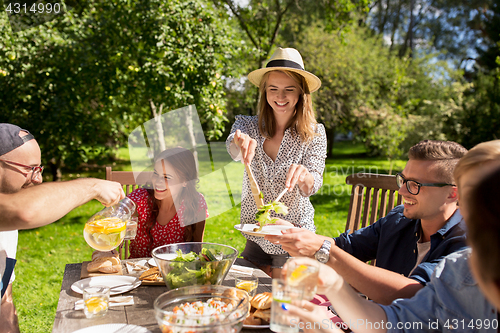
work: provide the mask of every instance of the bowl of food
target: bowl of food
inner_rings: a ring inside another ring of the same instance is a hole
[[[220,285],[227,274],[231,266],[237,258],[238,252],[235,248],[226,245],[211,243],[195,242],[164,245],[156,248],[152,251],[152,255],[162,275],[167,288],[174,289],[187,286],[204,285]]]
[[[188,332],[197,333],[205,332],[224,333],[238,333],[242,328],[243,322],[247,315],[250,308],[249,294],[234,287],[215,285],[199,286],[201,285],[174,289],[162,294],[155,300],[154,305],[155,316],[162,333],[184,333]]]

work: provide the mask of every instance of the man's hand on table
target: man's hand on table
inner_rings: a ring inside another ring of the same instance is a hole
[[[292,229],[283,230],[281,236],[273,235],[266,235],[264,238],[274,244],[278,244],[292,256],[302,256],[313,257],[315,253],[319,250],[324,240],[328,240],[332,242],[332,239],[325,236],[318,235],[304,228],[296,228]],[[283,220],[278,220],[275,224],[282,225],[292,225],[291,223]]]

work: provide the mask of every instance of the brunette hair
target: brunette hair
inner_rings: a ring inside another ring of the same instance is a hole
[[[198,181],[198,174],[195,159],[192,152],[183,148],[178,147],[165,150],[155,157],[155,162],[162,160],[169,164],[175,169],[181,180],[187,184],[182,191],[181,195],[185,208],[183,217],[185,228],[184,241],[188,242],[192,241],[196,222],[202,221],[199,218],[203,214],[202,220],[204,220],[204,211],[199,213],[199,194],[196,188]],[[151,208],[151,213],[149,218],[145,225],[146,232],[150,239],[150,244],[154,243],[151,231],[156,222],[159,211],[159,201],[154,196],[154,190],[153,186],[148,186],[148,203]]]
[[[500,167],[480,181],[478,185],[471,189],[465,200],[468,208],[467,227],[467,237],[472,246],[478,261],[479,273],[485,280],[498,282],[500,279],[500,206],[498,203],[498,199],[500,192]],[[497,160],[500,160],[500,156],[497,156]]]
[[[303,76],[295,72],[284,70],[278,70],[296,81],[301,89],[301,93],[298,101],[295,107],[295,111],[293,116],[285,127],[291,129],[293,135],[299,135],[302,142],[309,143],[315,135],[316,124],[317,124],[314,113],[311,96],[307,82]],[[260,83],[259,90],[260,97],[258,106],[259,112],[258,121],[260,134],[269,139],[272,138],[276,132],[276,122],[272,108],[267,101],[267,95],[266,91],[267,83],[270,74],[275,70],[265,73]]]
[[[452,184],[456,184],[453,175],[454,170],[459,160],[467,153],[467,149],[458,143],[451,141],[424,140],[411,147],[408,154],[409,160],[433,161],[437,162],[437,166],[436,171],[440,181]]]

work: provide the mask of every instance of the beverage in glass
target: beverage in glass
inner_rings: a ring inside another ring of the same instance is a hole
[[[304,288],[300,286],[289,286],[284,279],[273,279],[272,286],[272,293],[273,299],[271,309],[270,329],[274,332],[287,333],[298,333],[300,327],[299,323],[300,321],[299,317],[290,315],[288,311],[284,310],[282,306],[284,304],[289,304],[293,301],[301,301],[303,297]]]
[[[258,277],[254,275],[238,275],[236,276],[235,277],[235,287],[239,289],[244,290],[248,293],[251,298],[256,295],[258,284]]]
[[[95,318],[104,316],[107,313],[109,305],[110,288],[106,286],[90,286],[83,289],[83,295],[84,305],[83,309],[86,317],[89,318]]]
[[[138,218],[136,217],[132,217],[127,221],[126,226],[126,231],[124,239],[126,240],[130,240],[135,239],[137,231]]]
[[[314,262],[312,261],[305,264],[301,262],[300,258],[291,258],[287,260],[286,281],[291,286],[304,286],[304,300],[312,300],[316,294],[319,274],[319,262]]]

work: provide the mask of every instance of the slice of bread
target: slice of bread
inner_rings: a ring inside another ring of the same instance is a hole
[[[270,292],[263,292],[265,293],[256,294],[252,299],[250,302],[253,307],[257,309],[263,310],[272,308],[271,307],[272,299],[272,293]]]

